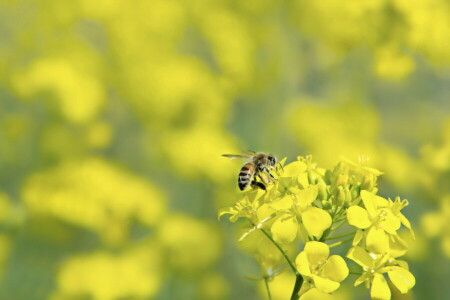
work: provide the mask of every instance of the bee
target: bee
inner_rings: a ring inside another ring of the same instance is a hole
[[[274,155],[261,152],[256,152],[248,150],[242,152],[248,155],[240,155],[224,154],[221,156],[227,157],[231,159],[236,159],[238,158],[248,160],[242,167],[239,174],[238,181],[238,185],[241,190],[245,190],[249,186],[260,188],[266,190],[265,184],[269,184],[276,180],[270,172],[270,171],[276,167],[277,163],[277,159]],[[258,177],[262,182],[256,180]]]

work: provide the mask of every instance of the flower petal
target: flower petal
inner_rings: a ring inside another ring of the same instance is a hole
[[[406,242],[397,235],[393,235],[389,240],[390,256],[395,257],[393,258],[403,256],[407,251],[408,250],[408,246]]]
[[[389,240],[387,235],[383,229],[377,229],[376,227],[372,227],[369,231],[366,238],[366,242],[367,248],[369,252],[380,253],[384,253],[388,251],[389,249]]]
[[[310,267],[310,266],[307,255],[305,251],[303,251],[297,256],[295,262],[298,270],[302,275],[307,276],[311,276]]]
[[[268,217],[269,219],[272,215],[275,216],[276,212],[277,211],[268,204],[266,203],[264,204],[263,204],[257,209],[256,214],[258,218],[258,222],[260,222],[264,220],[267,220]]]
[[[330,228],[332,221],[331,216],[325,211],[319,208],[308,206],[302,213],[302,219],[305,227],[310,235],[317,237],[320,237],[326,229]]]
[[[386,280],[382,274],[376,273],[375,272],[374,277],[371,289],[371,298],[375,300],[375,299],[380,300],[387,300],[391,299],[391,292],[387,283]]]
[[[307,242],[305,246],[304,251],[307,255],[308,259],[310,263],[313,267],[320,263],[324,263],[327,259],[329,255],[329,247],[327,244],[320,242],[314,241],[310,241],[312,242]]]
[[[364,236],[365,231],[363,230],[357,230],[357,231],[353,240],[352,245],[353,246],[357,246],[360,242]]]
[[[391,234],[395,234],[398,229],[400,228],[401,224],[400,219],[393,214],[392,211],[388,210],[387,209],[385,213],[384,220],[381,222],[380,223],[381,227],[389,233]]]
[[[348,268],[344,260],[341,256],[337,255],[332,255],[326,262],[323,267],[322,272],[323,276],[329,279],[337,282],[341,282],[343,280],[348,276],[349,272]]]
[[[369,214],[375,216],[377,212],[376,202],[375,199],[375,195],[365,190],[362,190],[360,194],[363,201],[364,205],[367,210]]]
[[[369,216],[367,210],[359,206],[352,206],[348,208],[347,213],[347,217],[349,224],[361,229],[364,229],[370,227],[372,223],[369,218]]]
[[[300,300],[319,300],[317,299],[324,300],[332,300],[336,298],[332,295],[325,293],[321,291],[316,288],[312,288],[308,290],[303,294],[301,295]]]
[[[330,293],[336,290],[340,287],[340,284],[339,283],[326,278],[323,278],[319,276],[315,275],[312,276],[313,280],[316,287],[319,290],[326,293]]]
[[[297,236],[298,224],[297,220],[295,216],[290,214],[282,216],[276,220],[273,224],[271,228],[272,237],[278,242],[284,244],[292,242]]]
[[[310,185],[309,187],[303,190],[299,191],[297,195],[299,199],[299,202],[301,206],[305,206],[312,203],[317,198],[318,194],[318,186],[316,185]]]
[[[368,252],[361,247],[354,247],[349,250],[347,257],[351,259],[357,263],[364,268],[371,269],[373,268],[374,259],[370,256]]]
[[[287,195],[278,200],[271,203],[271,207],[277,210],[286,210],[291,208],[293,204],[293,201],[292,196],[288,195]]]
[[[395,285],[400,292],[404,294],[415,285],[415,278],[409,271],[405,269],[400,267],[397,267],[393,270],[388,272],[388,275],[393,284]]]
[[[283,167],[284,171],[282,175],[282,177],[290,177],[297,176],[306,171],[307,167],[305,163],[300,161],[295,161]]]
[[[361,276],[357,278],[354,284],[354,286],[357,286],[361,284],[362,283],[366,282],[369,278],[369,273],[365,272],[361,275]]]

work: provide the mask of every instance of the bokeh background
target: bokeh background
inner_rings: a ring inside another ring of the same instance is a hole
[[[244,276],[258,276],[260,271],[253,259],[236,245],[236,226],[224,219],[217,222],[217,210],[238,200],[236,177],[241,164],[219,156],[223,153],[237,153],[245,149],[271,152],[292,162],[297,155],[311,154],[322,167],[331,167],[343,156],[356,161],[360,155],[371,158],[371,164],[385,173],[380,182],[380,195],[393,197],[399,195],[411,201],[405,213],[412,221],[417,237],[407,257],[418,282],[411,295],[401,299],[444,299],[450,296],[450,57],[450,6],[447,0],[380,0],[328,1],[222,0],[59,1],[1,0],[0,11],[0,299],[99,299],[183,299],[187,300],[266,299],[262,283],[248,280]],[[339,299],[367,299],[368,292],[352,288],[348,278]],[[276,280],[271,284],[274,299],[287,299],[284,293],[291,288]]]

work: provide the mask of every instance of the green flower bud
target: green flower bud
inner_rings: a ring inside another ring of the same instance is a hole
[[[318,199],[322,200],[326,200],[327,198],[327,189],[326,184],[322,181],[317,184],[318,188]]]
[[[322,200],[321,203],[324,210],[330,210],[332,206],[330,202],[326,200]]]
[[[345,192],[343,187],[341,186],[339,186],[335,191],[333,197],[334,195],[334,199],[333,204],[340,207],[341,205],[342,207],[345,201]]]
[[[350,189],[351,197],[352,199],[356,199],[360,194],[360,187],[359,185],[357,186],[352,186],[351,191]]]
[[[375,178],[373,174],[371,173],[370,173],[365,176],[361,185],[361,189],[368,190],[368,191],[372,191],[375,186]]]
[[[336,183],[335,181],[335,185],[347,185],[348,183],[348,178],[349,178],[348,174],[342,173],[337,177]]]
[[[345,200],[344,206],[345,208],[349,207],[352,201],[352,196],[348,186],[346,186],[345,188],[344,186]]]
[[[317,182],[317,176],[310,170],[308,170],[308,180],[310,184],[316,184]]]

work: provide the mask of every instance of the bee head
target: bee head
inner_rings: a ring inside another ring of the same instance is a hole
[[[268,156],[269,164],[273,166],[275,166],[276,162],[276,157],[270,154]]]

